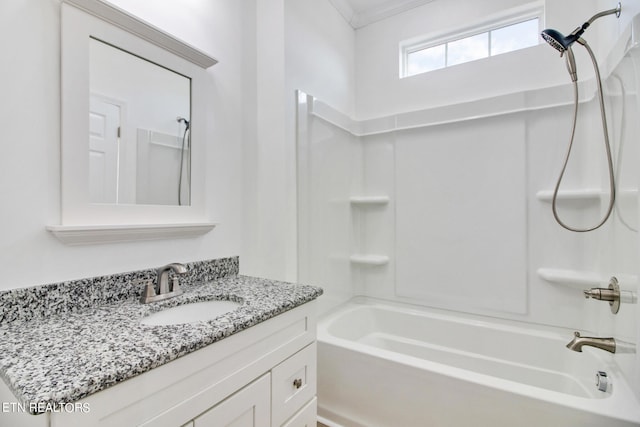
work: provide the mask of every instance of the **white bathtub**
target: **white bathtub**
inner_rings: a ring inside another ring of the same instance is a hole
[[[597,349],[587,348],[580,354],[564,347],[572,337],[572,331],[431,310],[425,310],[357,298],[321,319],[318,326],[318,400],[320,420],[330,425],[408,427],[418,426],[493,427],[589,427],[640,426],[640,404],[621,375],[610,354]],[[611,384],[607,392],[599,392],[594,384],[596,371],[605,371]]]

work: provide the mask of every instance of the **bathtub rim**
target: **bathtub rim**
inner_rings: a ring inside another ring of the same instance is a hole
[[[613,389],[608,396],[600,398],[582,397],[545,389],[527,384],[523,384],[489,375],[375,347],[332,335],[329,331],[330,325],[339,317],[354,311],[372,307],[459,322],[511,330],[518,329],[545,336],[561,334],[570,337],[573,333],[573,329],[550,326],[446,310],[412,305],[368,297],[357,296],[334,308],[319,317],[317,329],[318,345],[327,345],[340,347],[394,363],[407,365],[475,384],[554,404],[566,406],[579,410],[628,422],[640,424],[640,402],[622,374],[621,370],[612,358],[597,354],[598,350],[584,349],[593,353],[604,365],[613,385]]]

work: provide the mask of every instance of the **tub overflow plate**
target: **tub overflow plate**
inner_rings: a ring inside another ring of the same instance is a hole
[[[608,387],[608,377],[606,372],[602,371],[598,371],[596,374],[596,384],[599,391],[606,392]]]

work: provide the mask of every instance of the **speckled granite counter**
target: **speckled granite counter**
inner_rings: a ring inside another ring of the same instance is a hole
[[[72,402],[166,363],[314,299],[323,294],[320,288],[237,275],[237,258],[235,268],[223,269],[225,276],[218,278],[213,275],[198,276],[191,264],[192,279],[183,288],[185,293],[181,296],[157,303],[143,305],[138,300],[143,286],[139,284],[132,285],[129,277],[130,290],[114,297],[114,292],[100,290],[102,297],[89,298],[93,303],[82,302],[79,309],[71,301],[78,290],[74,283],[50,285],[55,287],[61,309],[41,308],[34,310],[28,309],[30,299],[43,290],[39,287],[0,294],[0,375],[19,401],[30,407]],[[167,326],[144,326],[139,323],[141,318],[150,313],[171,306],[214,299],[231,300],[243,303],[240,307],[211,321]],[[151,270],[127,274],[137,277],[155,274]],[[106,280],[112,287],[114,280]]]

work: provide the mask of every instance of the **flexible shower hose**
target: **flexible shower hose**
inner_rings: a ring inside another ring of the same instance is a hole
[[[573,80],[574,94],[574,109],[571,135],[567,151],[561,171],[555,186],[552,201],[552,209],[555,220],[564,228],[570,231],[577,232],[589,232],[597,229],[604,225],[612,213],[615,202],[615,185],[612,156],[609,140],[603,95],[602,84],[597,62],[592,50],[582,38],[577,41],[586,48],[591,58],[595,71],[604,138],[605,147],[607,158],[610,189],[610,199],[607,211],[605,215],[597,225],[586,228],[580,228],[569,226],[560,219],[557,210],[557,195],[570,157],[575,136],[578,110],[578,86],[577,79]]]
[[[182,139],[182,143],[180,163],[179,169],[178,192],[178,205],[182,207],[182,186],[183,168],[185,152],[185,142],[188,134],[190,140],[190,128],[187,126],[185,129]],[[187,179],[190,179],[190,167],[191,161],[189,152],[189,156],[187,158]],[[190,188],[190,181],[187,182]],[[186,144],[188,149],[190,144]]]

